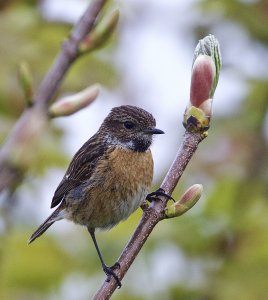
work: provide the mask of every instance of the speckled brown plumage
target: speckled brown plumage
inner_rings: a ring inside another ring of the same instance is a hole
[[[49,218],[34,232],[29,241],[33,241],[50,227],[54,222],[65,218],[87,227],[92,237],[100,258],[104,271],[108,276],[112,275],[117,281],[118,285],[121,284],[112,269],[106,266],[99,251],[94,232],[96,228],[105,229],[111,228],[121,221],[129,217],[143,202],[150,189],[153,175],[153,161],[150,149],[153,135],[164,133],[160,130],[155,128],[155,120],[151,114],[140,108],[133,106],[121,106],[113,109],[103,122],[98,132],[89,139],[78,151],[73,158],[52,199],[51,208],[58,206]]]

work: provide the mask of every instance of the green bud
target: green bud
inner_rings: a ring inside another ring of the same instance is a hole
[[[213,98],[215,90],[216,89],[219,78],[222,62],[221,56],[220,47],[218,40],[211,34],[200,40],[195,50],[193,62],[193,66],[195,64],[196,60],[200,55],[204,55],[210,57],[213,61],[215,68],[215,73],[213,79],[213,84],[210,91],[210,97],[208,98]]]
[[[48,112],[50,117],[53,118],[63,116],[67,116],[72,114],[82,109],[92,103],[97,97],[99,93],[99,88],[100,90],[99,84],[95,84],[78,93],[70,96],[67,96],[57,101],[51,105]]]
[[[186,190],[186,191],[182,196],[180,200],[167,207],[166,206],[165,213],[166,218],[171,218],[179,216],[185,213],[186,212],[195,205],[200,198],[202,194],[203,190],[203,186],[199,184],[195,184]]]
[[[111,14],[107,16],[101,21],[96,26],[86,37],[80,44],[79,49],[80,54],[85,54],[83,53],[88,52],[100,47],[107,41],[114,31],[116,27],[119,20],[119,10],[114,10]]]
[[[24,61],[20,63],[18,75],[20,84],[23,90],[27,106],[31,106],[33,103],[33,80],[29,65],[26,61]]]

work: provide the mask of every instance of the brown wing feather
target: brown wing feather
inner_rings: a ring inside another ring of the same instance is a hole
[[[85,181],[89,179],[94,171],[97,161],[102,158],[107,148],[105,144],[100,139],[96,134],[90,138],[77,152],[70,163],[65,175],[56,190],[52,199],[51,208],[57,206],[64,198],[64,196],[74,188],[78,186]]]

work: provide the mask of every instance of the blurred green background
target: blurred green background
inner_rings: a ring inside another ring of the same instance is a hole
[[[104,280],[104,276],[92,243],[85,229],[63,221],[55,225],[41,238],[30,246],[26,245],[28,238],[33,231],[49,213],[50,199],[71,157],[84,139],[69,132],[71,126],[84,126],[88,137],[94,132],[111,107],[124,103],[141,105],[138,99],[142,94],[143,106],[154,113],[166,132],[166,141],[156,140],[156,171],[154,184],[157,188],[176,152],[183,129],[181,125],[183,110],[187,103],[187,98],[176,100],[182,104],[164,102],[174,87],[187,95],[189,87],[181,84],[184,77],[180,69],[174,83],[169,81],[163,89],[167,91],[153,102],[147,101],[151,94],[147,87],[133,82],[138,78],[127,77],[119,57],[124,57],[128,64],[139,64],[133,60],[136,54],[124,52],[124,43],[131,42],[146,29],[148,36],[152,35],[148,28],[155,27],[159,33],[155,50],[157,52],[165,42],[162,28],[171,23],[173,27],[172,44],[182,40],[177,46],[190,60],[180,61],[181,67],[187,69],[190,78],[191,59],[195,45],[199,39],[210,33],[215,34],[221,44],[223,60],[223,68],[215,98],[215,112],[208,138],[201,144],[173,197],[178,198],[185,188],[194,183],[202,183],[205,191],[199,203],[188,213],[179,218],[163,221],[157,226],[123,281],[123,288],[115,292],[113,299],[216,299],[267,299],[268,261],[268,113],[268,1],[260,1],[186,1],[173,0],[168,4],[155,0],[147,1],[132,0],[127,3],[116,0],[105,9],[119,8],[122,16],[119,26],[113,37],[105,47],[76,62],[61,88],[59,94],[76,92],[95,82],[101,82],[104,90],[97,103],[92,105],[92,111],[98,116],[94,120],[90,107],[73,117],[52,121],[50,131],[43,137],[42,150],[34,163],[26,180],[11,194],[5,192],[0,197],[0,299],[89,299]],[[1,145],[24,108],[23,94],[20,89],[17,77],[18,64],[26,60],[31,67],[36,88],[48,69],[72,26],[70,20],[58,18],[49,18],[53,10],[44,13],[46,1],[2,1],[0,5],[0,141]],[[142,211],[138,211],[125,222],[108,232],[96,234],[107,264],[113,264],[137,225]],[[168,55],[163,51],[156,60],[166,59]],[[161,72],[157,75],[163,79],[169,75]],[[151,89],[158,89],[157,83],[153,83]],[[136,49],[145,51],[141,43]],[[82,125],[78,120],[83,115]],[[78,139],[76,146],[71,143]]]

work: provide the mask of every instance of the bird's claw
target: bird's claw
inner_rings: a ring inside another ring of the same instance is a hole
[[[159,200],[159,198],[157,197],[161,196],[165,197],[170,200],[173,200],[175,203],[175,200],[168,194],[163,190],[165,189],[160,188],[154,192],[150,193],[146,196],[146,200],[148,200],[150,202],[157,200]]]
[[[119,269],[120,267],[120,265],[117,261],[113,266],[109,267],[105,265],[103,266],[103,270],[107,276],[106,282],[110,282],[111,276],[115,279],[116,282],[119,289],[120,289],[122,285],[120,280],[117,275],[116,275],[114,271],[115,269]]]

